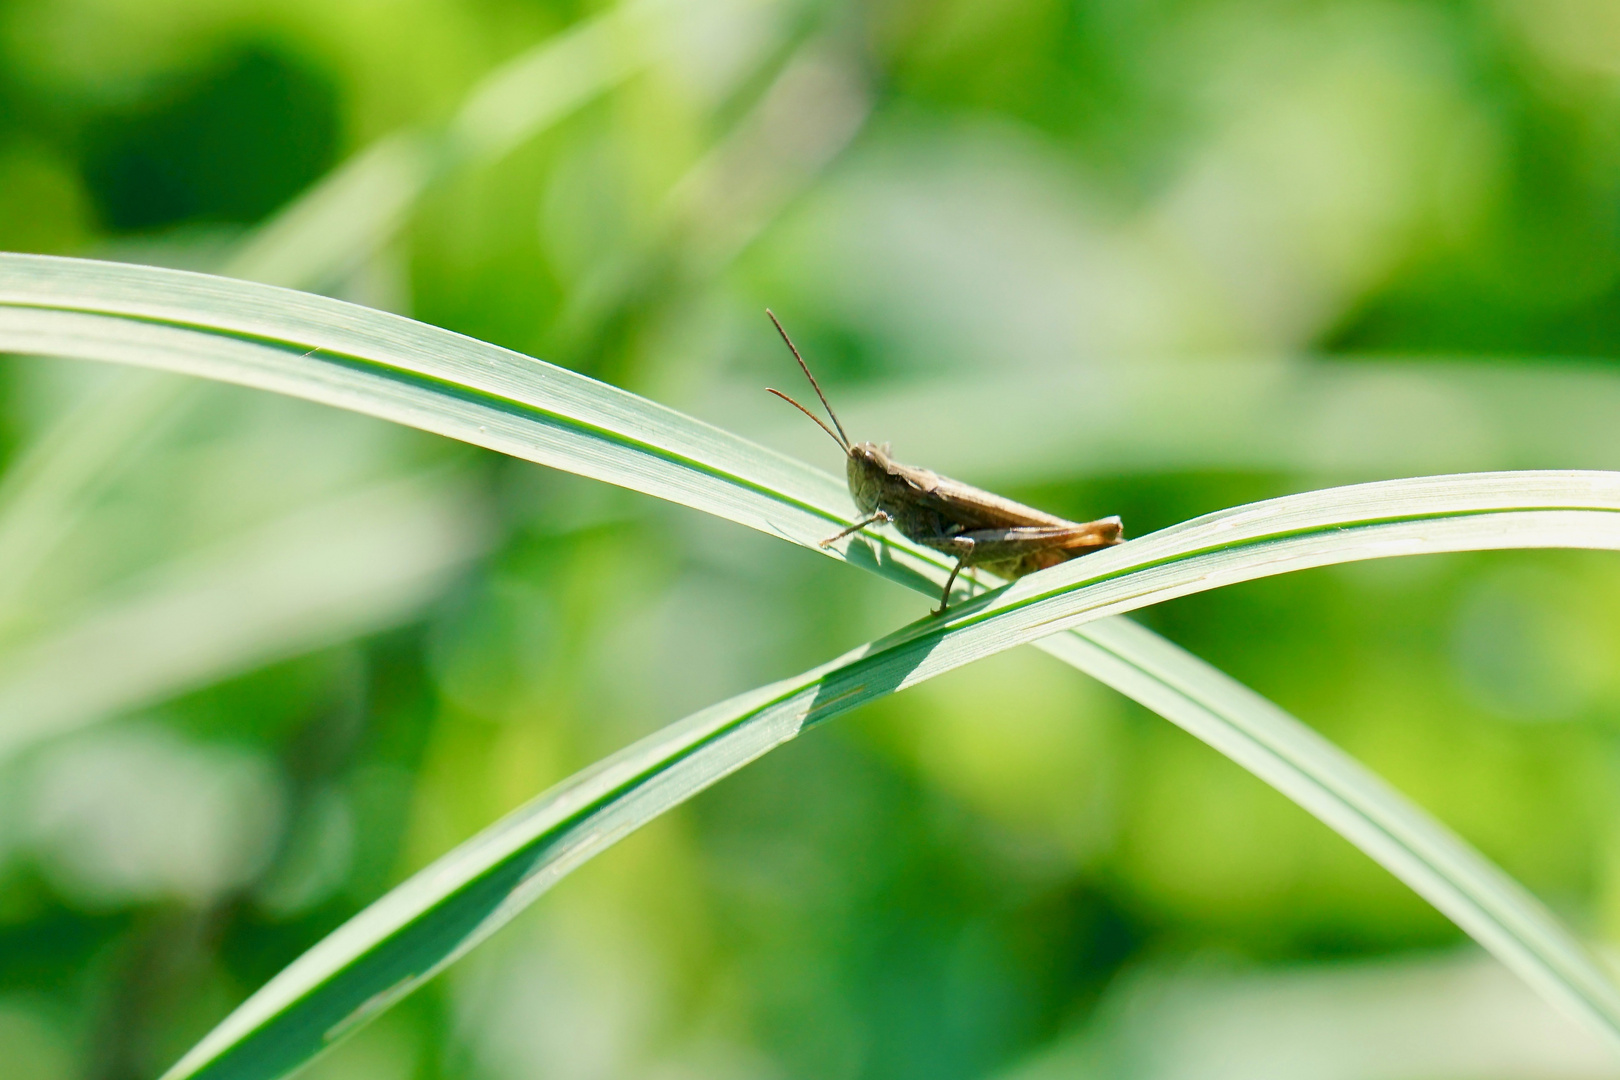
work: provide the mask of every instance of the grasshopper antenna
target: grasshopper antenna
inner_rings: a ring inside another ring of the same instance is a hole
[[[767,387],[767,392],[782,399],[801,411],[833,438],[843,451],[847,454],[849,450],[847,443],[843,442],[823,421],[808,410],[798,402],[784,393],[775,389]]]
[[[795,358],[827,412],[837,430],[835,440],[848,453],[850,446],[850,442],[836,415],[807,365],[780,322],[771,310],[767,308],[766,313]],[[796,402],[782,394],[778,395],[798,407],[813,419],[831,435],[832,431],[824,424]]]

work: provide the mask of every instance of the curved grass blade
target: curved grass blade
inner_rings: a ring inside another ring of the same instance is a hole
[[[162,367],[268,388],[385,417],[686,504],[809,546],[846,518],[847,498],[838,480],[621,391],[514,353],[390,315],[314,297],[198,275],[41,257],[0,255],[0,348]],[[1351,761],[1323,751],[1305,727],[1279,711],[1254,708],[1244,689],[1172,645],[1126,632],[1101,643],[1102,652],[1075,648],[1063,657],[1192,729],[1208,726],[1207,738],[1267,745],[1283,736],[1293,740],[1283,764],[1259,775],[1279,785],[1293,768],[1348,820],[1376,823],[1391,817],[1379,807],[1381,786]],[[1533,926],[1547,942],[1568,942],[1543,910],[1488,874],[1468,872],[1468,847],[1434,825],[1438,848],[1465,871],[1437,870],[1478,911],[1502,910],[1501,925]],[[931,594],[946,571],[938,557],[890,536],[852,544],[846,558]],[[1552,973],[1551,993],[1566,999],[1600,1001],[1604,979],[1589,965],[1577,963],[1567,979]],[[1564,945],[1530,946],[1531,959],[1509,956],[1517,970],[1563,971],[1569,962]],[[258,1023],[234,1018],[209,1044],[217,1052]],[[1392,796],[1408,821],[1430,827],[1422,812]],[[1437,491],[1427,490],[1416,501],[1421,512]],[[1097,643],[1098,627],[1078,631]]]
[[[515,352],[400,317],[319,296],[200,274],[54,257],[0,254],[0,351],[106,360],[173,371],[284,393],[373,415],[681,503],[813,547],[843,515],[847,500],[840,482],[823,473],[636,396]]]
[[[810,726],[973,661],[1086,621],[1231,583],[1328,564],[1414,553],[1522,547],[1620,548],[1620,474],[1491,474],[1394,482],[1308,493],[1212,515],[1021,580],[939,619],[927,618],[815,670],[709,708],[638,743],[537,798],[416,875],[294,963],[245,1004],[168,1074],[169,1080],[185,1077],[271,1077],[290,1069],[403,996],[490,934],[565,874],[649,820]],[[1340,754],[1336,774],[1282,784],[1283,791],[1373,855],[1541,991],[1620,1043],[1620,994],[1523,890],[1455,838],[1408,809],[1399,797]],[[1347,812],[1346,784],[1380,806],[1375,818]],[[1262,750],[1286,761],[1290,738],[1283,734]],[[1253,757],[1251,748],[1224,745],[1239,761]]]

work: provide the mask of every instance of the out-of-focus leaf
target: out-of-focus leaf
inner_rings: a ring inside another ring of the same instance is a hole
[[[669,24],[679,18],[679,7],[664,0],[628,0],[543,42],[497,68],[476,85],[444,131],[404,132],[384,138],[351,159],[245,239],[222,270],[230,276],[295,287],[322,288],[369,256],[399,228],[412,207],[435,179],[454,167],[493,161],[657,59],[670,45]]]
[[[1082,623],[1227,584],[1341,562],[1419,553],[1525,547],[1620,548],[1620,473],[1527,473],[1439,477],[1313,492],[1220,512],[1034,575],[853,651],[827,665],[717,705],[687,718],[580,773],[474,837],[384,897],[278,975],[169,1072],[168,1077],[268,1078],[290,1070],[406,994],[478,943],[572,869],[651,819],[815,724],[960,666]],[[1258,751],[1296,765],[1314,755],[1339,758],[1325,775],[1301,770],[1279,787],[1426,897],[1538,990],[1620,1044],[1620,992],[1532,897],[1457,838],[1323,742],[1300,752],[1298,735],[1275,723],[1275,707],[1251,697],[1216,705],[1255,721],[1250,744],[1214,743],[1245,764]],[[1173,687],[1193,699],[1200,686]]]
[[[867,75],[844,33],[833,32],[800,46],[747,115],[670,189],[653,234],[600,257],[599,265],[579,283],[555,330],[564,339],[584,339],[659,274],[672,274],[663,286],[678,295],[709,283],[836,160],[867,121],[873,103]],[[783,145],[782,131],[795,132],[791,145]]]
[[[1245,1080],[1255,1077],[1314,1076],[1345,1080],[1381,1080],[1401,1076],[1483,1078],[1501,1075],[1510,1061],[1514,1075],[1565,1080],[1608,1080],[1616,1074],[1612,1047],[1536,999],[1529,989],[1484,953],[1469,949],[1458,953],[1299,966],[1281,970],[1238,970],[1181,962],[1149,963],[1117,979],[1082,1026],[1038,1050],[1012,1068],[993,1074],[993,1080],[1093,1080],[1124,1075],[1149,1080]]]
[[[450,575],[487,549],[491,531],[468,494],[443,478],[415,478],[389,483],[299,511],[218,549],[200,552],[152,572],[115,597],[105,597],[97,608],[76,613],[64,630],[0,657],[0,758],[26,744],[260,665],[392,625],[438,594]]]
[[[1083,476],[1185,471],[1261,471],[1359,480],[1479,469],[1620,468],[1620,379],[1609,365],[1587,362],[1382,361],[1278,358],[1092,364],[988,379],[938,378],[872,388],[828,389],[849,431],[892,442],[902,457],[994,485],[1048,482]],[[823,436],[795,414],[754,414],[739,431],[792,454],[821,453]],[[752,385],[719,390],[703,407],[704,415],[750,417],[739,405],[759,393]],[[972,425],[940,424],[937,417],[973,417]]]

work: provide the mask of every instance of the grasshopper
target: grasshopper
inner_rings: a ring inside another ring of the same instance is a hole
[[[847,457],[846,476],[851,497],[864,519],[819,543],[824,548],[873,524],[893,524],[898,531],[915,542],[956,557],[957,562],[945,584],[936,616],[945,613],[954,583],[963,569],[980,565],[1004,577],[1015,578],[1123,541],[1123,525],[1118,515],[1083,523],[1069,521],[924,469],[900,463],[891,457],[889,444],[852,443],[803,358],[775,315],[766,311],[832,420],[832,428],[789,395],[768,387],[767,391],[799,409],[833,438]]]

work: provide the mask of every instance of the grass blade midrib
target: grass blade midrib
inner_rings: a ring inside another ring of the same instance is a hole
[[[7,262],[75,263],[54,257],[0,255],[0,307],[118,320],[265,346],[319,364],[348,363],[384,378],[427,380],[459,395],[472,391],[581,430],[594,429],[642,450],[749,486],[776,500],[785,499],[777,485],[785,473],[801,486],[826,487],[827,474],[659,404],[536,359],[448,331],[330,299],[244,282],[230,282],[228,311],[216,313],[223,325],[211,325],[149,303],[63,303],[6,289]],[[274,320],[244,317],[243,311],[270,299],[267,292],[300,300],[300,306],[316,310]],[[217,284],[221,279],[185,271],[152,271],[167,285]],[[722,449],[754,469],[719,470],[700,455]],[[382,347],[367,331],[401,330],[400,340]],[[646,430],[650,422],[669,446],[627,433],[631,427]],[[361,316],[378,324],[372,327],[343,326]],[[811,512],[835,520],[839,517],[818,506]],[[405,350],[418,362],[408,365],[397,358]],[[148,268],[112,267],[116,271],[140,272]],[[331,318],[303,318],[310,313]]]

